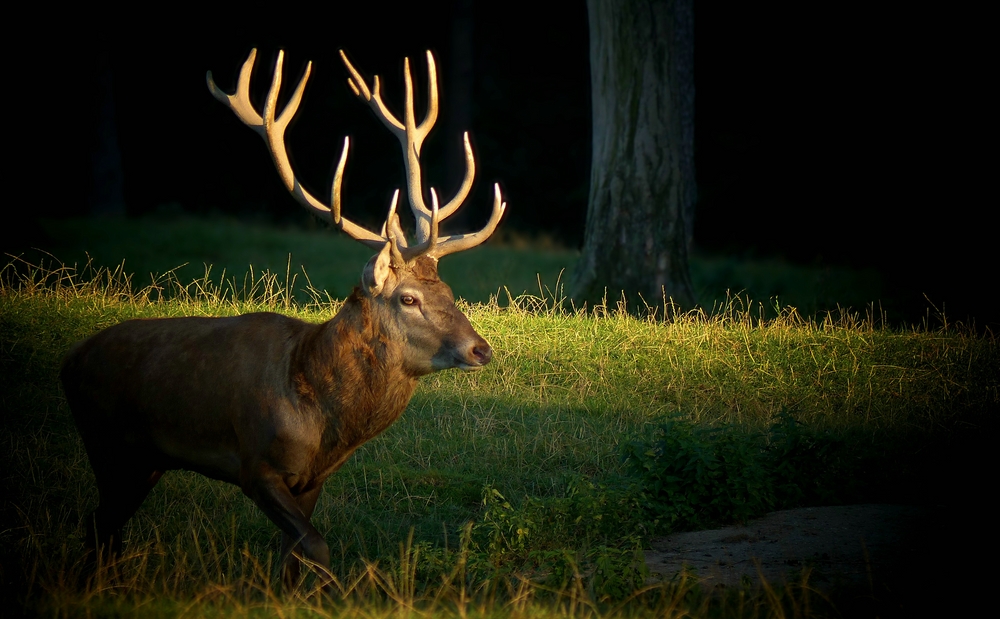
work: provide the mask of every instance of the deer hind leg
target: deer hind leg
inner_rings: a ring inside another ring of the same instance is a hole
[[[92,515],[87,536],[89,549],[116,555],[121,554],[122,544],[122,530],[126,522],[133,516],[148,494],[159,480],[164,471],[137,459],[121,458],[111,462],[107,459],[91,457],[91,461],[96,477],[99,494],[99,505]]]

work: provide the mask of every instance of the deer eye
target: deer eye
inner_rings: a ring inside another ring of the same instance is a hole
[[[400,297],[401,304],[409,306],[416,304],[416,298],[411,295],[405,294]]]

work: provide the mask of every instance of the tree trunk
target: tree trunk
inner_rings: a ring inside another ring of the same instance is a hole
[[[593,145],[588,212],[583,250],[574,275],[572,297],[593,306],[606,298],[611,310],[625,296],[630,310],[642,313],[671,301],[682,308],[691,308],[695,301],[689,273],[688,255],[691,243],[694,205],[696,194],[693,154],[694,85],[693,80],[693,0],[588,0],[593,126]]]

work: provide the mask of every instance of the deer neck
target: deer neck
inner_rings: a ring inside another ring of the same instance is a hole
[[[380,313],[380,308],[356,288],[343,307],[333,319],[321,325],[303,344],[297,360],[298,371],[292,371],[295,387],[301,399],[314,401],[327,418],[324,442],[352,449],[382,432],[398,418],[405,408],[416,386],[416,377],[407,374],[403,369],[402,334],[396,333],[390,321]]]

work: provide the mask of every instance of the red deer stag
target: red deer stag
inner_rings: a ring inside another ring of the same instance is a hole
[[[361,444],[382,432],[402,414],[421,375],[449,368],[477,370],[491,361],[492,349],[455,305],[452,290],[438,278],[437,259],[476,246],[490,237],[506,208],[497,185],[491,218],[481,232],[439,237],[438,223],[456,211],[470,191],[475,165],[467,134],[464,140],[467,167],[465,179],[454,199],[440,209],[433,188],[431,209],[426,206],[421,182],[420,149],[438,111],[436,69],[428,51],[429,101],[426,119],[415,125],[409,62],[405,66],[405,110],[402,123],[387,109],[380,96],[378,76],[371,91],[341,51],[352,88],[400,140],[404,154],[409,200],[416,222],[416,242],[408,244],[396,213],[397,189],[380,235],[367,230],[341,216],[340,187],[349,147],[347,138],[334,176],[329,207],[310,194],[294,176],[284,145],[284,132],[301,99],[312,64],[308,65],[284,110],[275,114],[284,57],[280,51],[262,115],[249,102],[249,82],[257,52],[253,49],[242,68],[234,96],[222,92],[207,72],[208,90],[262,137],[287,188],[306,208],[377,252],[362,270],[361,282],[331,321],[316,325],[269,312],[224,318],[195,317],[133,320],[113,326],[74,346],[63,363],[61,381],[96,477],[100,500],[92,519],[89,545],[120,552],[122,528],[167,469],[186,469],[238,485],[283,533],[281,549],[286,581],[297,579],[299,564],[292,551],[328,569],[331,554],[324,538],[309,522],[323,484]]]

